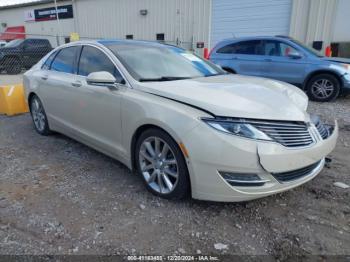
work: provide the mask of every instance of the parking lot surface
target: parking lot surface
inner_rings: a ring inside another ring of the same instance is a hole
[[[133,174],[120,163],[62,135],[56,134],[46,137],[40,136],[34,131],[29,114],[12,117],[0,116],[0,254],[185,254],[268,254],[280,259],[287,258],[292,255],[306,255],[315,254],[340,255],[349,254],[350,226],[350,189],[345,189],[335,186],[333,182],[342,182],[350,185],[350,97],[338,99],[335,103],[310,103],[309,111],[320,115],[329,121],[334,118],[339,120],[340,136],[336,148],[331,155],[332,161],[330,168],[326,168],[315,179],[304,185],[285,193],[245,203],[218,203],[199,201],[189,199],[182,201],[170,201],[157,198],[146,191],[140,178]]]

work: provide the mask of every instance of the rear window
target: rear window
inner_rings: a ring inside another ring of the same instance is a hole
[[[60,50],[59,52],[53,61],[51,65],[51,70],[60,72],[69,73],[75,73],[75,64],[77,52],[79,49],[78,45],[73,47],[68,47]]]
[[[262,41],[260,40],[252,40],[250,41],[244,41],[236,43],[229,44],[225,46],[218,49],[216,53],[227,54],[236,54],[255,55],[261,55],[263,54],[262,45]]]
[[[49,70],[51,66],[51,64],[53,60],[57,53],[58,52],[53,52],[47,59],[44,64],[43,63],[42,69],[47,70]]]

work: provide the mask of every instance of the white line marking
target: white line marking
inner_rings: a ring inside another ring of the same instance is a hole
[[[15,88],[15,86],[11,86],[11,87],[7,95],[8,97],[11,96]]]

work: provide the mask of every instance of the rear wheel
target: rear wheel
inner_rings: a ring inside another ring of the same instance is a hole
[[[35,129],[39,134],[44,135],[49,135],[51,131],[50,130],[48,123],[47,117],[43,106],[39,98],[35,95],[34,94],[30,100],[30,110]]]
[[[321,102],[327,102],[332,100],[338,97],[340,92],[340,83],[338,79],[334,76],[329,74],[321,74],[315,76],[310,79],[307,85],[307,93],[310,99],[314,101]]]
[[[185,160],[179,147],[175,141],[166,133],[159,129],[147,129],[139,138],[136,145],[135,155],[137,170],[143,179],[144,183],[149,191],[158,196],[169,199],[181,199],[187,196],[190,190],[190,182],[187,168]]]

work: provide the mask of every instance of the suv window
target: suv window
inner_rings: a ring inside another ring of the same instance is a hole
[[[252,40],[250,41],[244,41],[227,45],[219,49],[218,49],[217,53],[236,54],[255,55],[262,55],[262,41],[260,40]]]
[[[116,78],[118,82],[122,82],[123,80],[122,76],[121,75],[115,66],[109,58],[100,50],[94,47],[88,46],[84,46],[80,57],[78,70],[78,74],[83,76],[87,76],[91,73],[93,72],[106,71],[110,73]]]
[[[289,45],[283,42],[272,40],[267,40],[266,42],[265,40],[264,50],[264,54],[268,56],[289,56],[287,55],[291,52],[297,52],[296,49]]]
[[[75,63],[76,59],[76,55],[79,48],[78,46],[74,46],[72,47],[68,47],[60,50],[51,65],[51,70],[56,71],[68,73],[75,73],[74,70]]]

